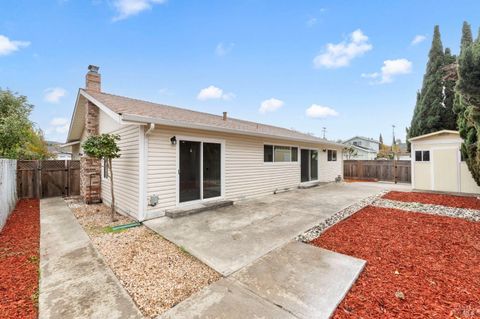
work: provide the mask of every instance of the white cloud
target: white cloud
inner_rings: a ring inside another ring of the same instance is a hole
[[[51,135],[54,133],[63,134],[68,132],[70,124],[68,119],[66,118],[54,118],[49,122],[50,126],[45,132],[46,134]]]
[[[146,10],[150,10],[154,4],[164,4],[167,0],[114,0],[113,4],[118,13],[113,19],[115,21],[121,20],[140,13],[141,12]]]
[[[359,29],[358,29],[351,33],[348,41],[343,41],[337,44],[329,43],[326,46],[324,52],[316,56],[313,61],[315,69],[323,67],[328,68],[336,68],[348,66],[351,60],[364,54],[372,49],[374,47],[368,41],[368,37]]]
[[[338,112],[331,108],[326,106],[316,105],[318,104],[313,104],[308,108],[306,110],[306,115],[311,118],[322,118],[338,116],[339,114]]]
[[[313,17],[309,19],[308,19],[306,23],[308,27],[312,27],[316,24],[317,24],[318,21],[317,18]]]
[[[53,103],[57,103],[59,102],[61,98],[63,98],[66,94],[67,93],[65,89],[59,87],[55,87],[53,88],[49,88],[44,91],[45,92],[44,99],[48,102]]]
[[[17,41],[11,40],[7,37],[3,35],[0,35],[0,56],[5,56],[17,51],[22,48],[30,46],[30,42],[24,41]]]
[[[411,45],[415,45],[420,43],[426,40],[426,36],[422,35],[416,35],[412,41],[411,40]]]
[[[234,43],[225,44],[222,42],[216,45],[215,52],[216,55],[221,57],[226,55],[233,49],[234,45]]]
[[[412,62],[406,59],[402,58],[402,59],[389,60],[385,60],[382,67],[380,72],[368,73],[364,73],[360,76],[367,78],[378,80],[375,82],[371,82],[374,84],[380,84],[389,83],[393,82],[394,76],[401,75],[410,73],[412,69]]]
[[[224,93],[224,91],[216,86],[211,85],[208,87],[203,89],[198,93],[197,98],[199,100],[203,100],[201,101],[212,99],[217,99],[230,100],[234,98],[235,98],[235,94],[231,93]]]
[[[268,112],[273,112],[277,110],[283,106],[284,104],[284,102],[278,99],[274,98],[269,98],[271,99],[264,100],[261,104],[259,110],[260,113],[264,114]]]

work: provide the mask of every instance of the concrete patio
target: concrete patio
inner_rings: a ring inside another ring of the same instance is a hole
[[[295,190],[288,192],[235,203],[235,205],[175,219],[165,217],[147,221],[145,225],[179,246],[183,247],[190,253],[223,275],[228,275],[242,268],[276,248],[282,246],[300,234],[339,211],[357,201],[386,189],[400,189],[407,190],[407,186],[403,185],[372,183],[330,184],[309,189]]]

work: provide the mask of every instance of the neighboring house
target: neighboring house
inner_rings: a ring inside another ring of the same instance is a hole
[[[72,154],[63,147],[62,143],[57,142],[53,141],[46,141],[48,150],[49,153],[53,155],[51,159],[56,160],[69,160],[72,158]]]
[[[344,153],[344,159],[361,160],[372,160],[376,159],[378,153],[380,148],[380,143],[372,138],[368,138],[359,136],[355,136],[343,142],[343,144],[351,146],[355,151],[353,156],[347,154],[347,152]]]
[[[462,158],[460,148],[463,141],[458,131],[444,130],[408,139],[411,143],[412,165],[412,189],[439,191],[469,193],[480,194],[480,188],[474,180],[465,162]]]
[[[295,188],[302,183],[314,181],[329,182],[343,176],[343,145],[306,134],[283,128],[231,118],[225,113],[220,116],[118,96],[101,92],[101,83],[98,67],[90,66],[86,78],[86,89],[79,89],[66,144],[73,148],[73,158],[81,158],[81,193],[86,199],[93,192],[98,192],[104,202],[110,203],[110,179],[105,166],[97,161],[85,157],[81,145],[90,134],[113,133],[120,135],[121,157],[113,160],[116,201],[119,210],[139,220],[143,220],[164,215],[166,210],[194,203],[220,199],[236,200],[269,194],[282,190]],[[96,177],[101,171],[97,187]]]

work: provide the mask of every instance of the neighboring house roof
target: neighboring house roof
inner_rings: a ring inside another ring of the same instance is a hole
[[[380,142],[372,138],[369,138],[361,136],[355,136],[351,138],[344,141],[343,143],[346,143],[354,139],[359,139],[364,140],[370,142],[377,143],[375,144],[380,144]]]
[[[430,133],[415,137],[409,139],[410,143],[411,141],[415,141],[427,138],[439,135],[448,134],[459,135],[459,133],[458,131],[450,130],[441,130],[439,131]]]
[[[348,145],[357,150],[358,150],[371,153],[376,153],[378,152],[372,149],[356,145],[350,144]]]
[[[75,128],[73,124],[76,118],[83,119],[85,112],[84,107],[78,111],[82,99],[86,99],[97,105],[101,109],[122,124],[147,124],[152,123],[162,125],[200,129],[218,131],[257,136],[267,136],[272,138],[319,143],[343,147],[343,145],[317,137],[292,130],[228,117],[226,121],[221,116],[160,104],[140,100],[106,93],[100,93],[87,91],[80,89],[72,121],[68,135],[67,142],[72,142],[79,139],[81,135],[80,127]]]

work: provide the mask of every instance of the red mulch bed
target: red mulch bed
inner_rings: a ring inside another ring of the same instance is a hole
[[[452,207],[474,209],[480,210],[480,200],[475,197],[462,196],[458,196],[442,194],[425,193],[417,192],[405,192],[391,191],[383,196],[384,199],[387,199],[405,202],[415,202],[427,204],[431,204],[447,206]]]
[[[480,224],[460,219],[369,206],[330,228],[318,238],[310,242],[314,245],[367,260],[367,265],[352,288],[336,310],[333,318],[480,318]],[[398,290],[404,293],[404,300],[395,296]]]
[[[10,216],[0,234],[0,318],[4,319],[31,318],[38,318],[38,313],[37,306],[38,302],[39,260],[39,238],[40,234],[39,215],[39,201],[35,199],[20,200],[15,209]]]

